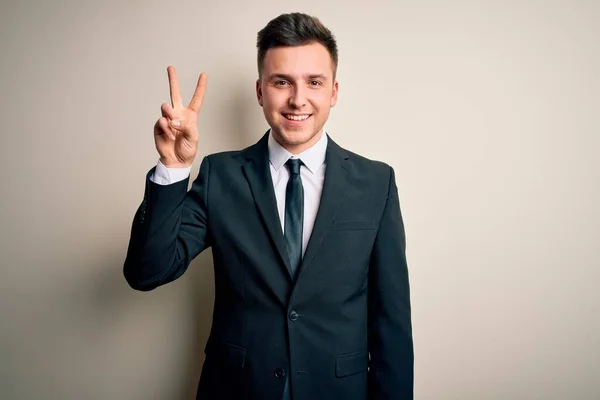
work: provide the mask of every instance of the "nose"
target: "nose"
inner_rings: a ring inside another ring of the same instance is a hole
[[[306,97],[304,89],[300,85],[294,87],[293,91],[291,92],[290,97],[288,101],[289,106],[296,109],[300,109],[306,105]]]

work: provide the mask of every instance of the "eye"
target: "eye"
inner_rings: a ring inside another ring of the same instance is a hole
[[[290,83],[284,80],[277,80],[273,83],[277,86],[285,86],[289,84]]]
[[[323,84],[320,81],[316,80],[313,80],[309,81],[310,85],[313,86],[320,86]]]

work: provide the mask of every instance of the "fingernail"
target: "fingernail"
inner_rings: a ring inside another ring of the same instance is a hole
[[[182,124],[181,123],[179,120],[173,120],[172,122],[173,126],[178,127]]]

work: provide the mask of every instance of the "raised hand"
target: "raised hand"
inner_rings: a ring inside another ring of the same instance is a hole
[[[188,167],[192,165],[197,151],[198,141],[197,118],[203,102],[207,79],[206,74],[201,73],[193,96],[188,106],[184,108],[181,97],[179,85],[174,67],[170,66],[167,69],[170,89],[171,105],[164,102],[161,106],[162,117],[158,119],[154,127],[155,144],[160,156],[160,160],[166,167]]]

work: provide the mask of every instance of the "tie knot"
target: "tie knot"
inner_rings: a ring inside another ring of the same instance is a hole
[[[303,162],[299,159],[292,159],[290,158],[286,163],[292,175],[301,173],[300,172],[300,167],[302,163]]]

